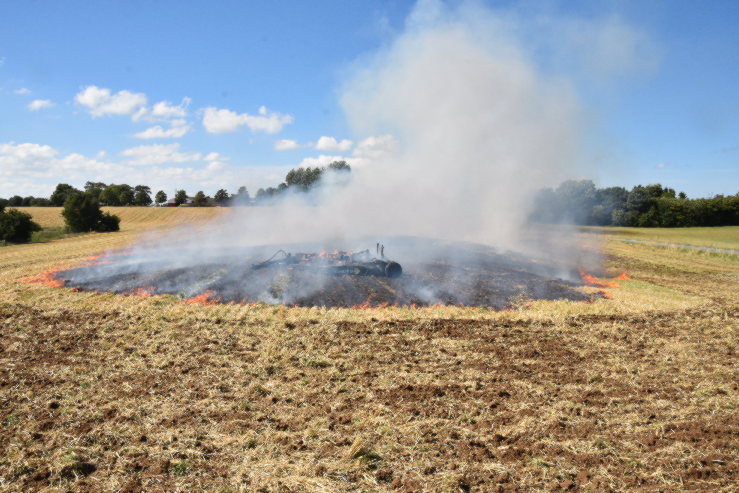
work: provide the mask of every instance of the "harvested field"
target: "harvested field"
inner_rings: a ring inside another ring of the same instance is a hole
[[[173,295],[143,297],[79,292],[21,281],[63,263],[71,266],[104,249],[124,247],[153,223],[131,220],[121,233],[84,235],[51,243],[0,248],[0,488],[5,491],[193,491],[680,491],[733,491],[738,478],[739,439],[736,347],[739,312],[739,258],[617,242],[607,242],[608,266],[631,277],[592,302],[522,300],[508,311],[454,307],[343,309],[287,307],[261,304],[204,306],[183,303]],[[600,288],[581,287],[582,294],[600,293]]]

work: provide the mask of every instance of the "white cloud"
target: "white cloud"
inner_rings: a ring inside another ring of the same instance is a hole
[[[47,145],[41,145],[29,143],[15,144],[13,141],[8,143],[0,144],[0,169],[4,170],[8,170],[24,168],[30,168],[34,169],[39,168],[36,163],[50,159],[57,155],[58,151]]]
[[[222,133],[235,132],[240,126],[247,125],[252,132],[264,132],[270,134],[278,133],[283,129],[284,125],[292,123],[294,119],[291,115],[286,115],[275,112],[270,112],[264,105],[259,108],[259,115],[251,115],[247,113],[240,114],[227,109],[220,109],[213,107],[208,107],[204,109],[203,118],[202,123],[208,133]]]
[[[102,88],[92,85],[85,88],[75,96],[76,102],[88,109],[88,110],[93,117],[98,117],[106,115],[126,115],[133,114],[147,103],[147,97],[142,93],[133,93],[126,90],[122,90],[116,93],[111,93],[110,89]]]
[[[31,94],[31,92],[28,88],[22,87],[24,88],[20,88],[14,91],[15,94],[20,95],[26,95]]]
[[[187,116],[187,108],[192,100],[186,96],[179,105],[174,105],[167,101],[161,101],[155,104],[150,108],[143,106],[132,116],[132,121],[138,121],[143,120],[153,122],[161,122],[175,118],[180,119]]]
[[[398,146],[397,140],[391,135],[384,135],[380,136],[370,136],[360,141],[353,152],[353,156],[360,158],[371,159],[380,159],[396,151]]]
[[[659,163],[655,165],[657,166],[655,167],[660,168],[665,168],[669,166],[669,164],[665,163]]]
[[[170,121],[171,125],[169,129],[164,129],[161,125],[156,125],[138,133],[134,134],[134,138],[145,139],[180,138],[190,131],[190,127],[185,120],[178,119]]]
[[[201,160],[203,155],[198,152],[179,152],[180,143],[173,144],[145,145],[127,149],[121,152],[121,155],[131,158],[125,164],[136,166],[159,165],[157,164],[191,162]]]
[[[290,150],[294,150],[300,148],[300,144],[296,141],[291,139],[281,139],[274,142],[274,149],[280,151]]]
[[[53,102],[49,100],[43,100],[39,99],[33,101],[27,106],[29,110],[34,111],[49,107],[54,106]]]
[[[337,142],[336,138],[332,137],[325,136],[321,136],[318,141],[315,145],[315,149],[324,151],[335,152],[345,152],[352,148],[353,143],[351,140],[345,139]]]

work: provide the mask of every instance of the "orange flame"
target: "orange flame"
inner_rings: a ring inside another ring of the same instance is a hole
[[[134,296],[147,298],[152,296],[155,294],[156,288],[152,286],[148,287],[142,287],[126,292],[122,293],[123,295],[128,296]]]
[[[214,296],[217,294],[211,290],[207,290],[197,296],[184,300],[184,303],[189,304],[198,304],[206,306],[212,306],[220,302],[221,298]]]
[[[357,304],[352,306],[351,308],[354,309],[368,309],[372,307],[372,305],[370,300],[369,298],[362,304]]]
[[[606,282],[598,280],[596,277],[586,273],[583,269],[579,269],[580,275],[583,281],[587,285],[608,288],[620,288],[619,284],[615,282]]]
[[[27,283],[34,283],[44,285],[50,287],[64,287],[65,283],[64,279],[57,279],[56,276],[57,273],[63,270],[63,268],[53,268],[39,275],[23,278],[22,277],[21,281]]]
[[[621,274],[614,278],[614,280],[618,280],[623,281],[632,279],[627,275],[627,273],[626,272],[622,272]]]

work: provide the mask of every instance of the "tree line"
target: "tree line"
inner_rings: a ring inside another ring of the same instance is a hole
[[[139,206],[164,205],[169,202],[173,205],[210,206],[256,205],[272,202],[283,193],[289,191],[305,192],[316,187],[327,172],[334,172],[338,175],[343,175],[351,171],[351,167],[344,161],[335,161],[324,167],[295,168],[288,172],[284,181],[275,187],[259,188],[253,199],[245,186],[240,186],[235,193],[231,194],[225,189],[220,189],[211,197],[200,191],[191,196],[184,190],[176,190],[170,202],[166,191],[160,190],[153,194],[151,188],[145,185],[111,184],[87,181],[83,191],[65,183],[58,184],[50,197],[20,196],[16,195],[6,199],[0,197],[0,205],[9,207],[48,206],[62,207],[70,196],[83,194],[95,198],[100,205],[115,206]]]
[[[678,227],[739,225],[739,193],[727,196],[719,195],[709,198],[701,198],[691,199],[683,192],[676,193],[675,189],[664,187],[660,184],[638,185],[629,190],[623,187],[597,188],[591,180],[570,180],[562,183],[556,188],[543,189],[536,195],[534,210],[530,217],[532,221],[551,223],[568,223],[582,225],[647,227]]]
[[[0,199],[0,242],[22,243],[30,241],[32,234],[43,229],[32,220],[32,216],[26,212],[5,207],[40,206],[61,206],[67,232],[106,232],[119,230],[120,217],[100,210],[101,204],[111,206],[149,206],[153,204],[162,205],[168,202],[167,194],[161,189],[152,197],[151,188],[145,185],[111,184],[87,181],[83,191],[65,183],[58,184],[50,197],[28,197],[14,196],[8,199]],[[290,170],[287,174],[284,182],[275,187],[258,190],[255,198],[252,200],[245,186],[241,186],[235,194],[230,194],[224,189],[217,190],[212,199],[202,191],[198,191],[193,197],[189,197],[185,190],[176,190],[171,203],[177,206],[185,204],[195,206],[220,205],[224,206],[243,205],[259,205],[272,203],[288,190],[300,193],[314,189],[329,172],[343,179],[336,180],[339,184],[346,183],[346,177],[351,168],[345,161],[336,161],[323,168],[298,168]]]

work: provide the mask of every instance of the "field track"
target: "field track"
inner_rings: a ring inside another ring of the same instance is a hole
[[[202,221],[228,211],[220,209],[115,208],[122,219],[122,232],[76,236],[52,242],[0,247],[0,491],[553,491],[734,491],[739,480],[739,401],[736,345],[739,338],[739,257],[732,255],[619,242],[616,230],[584,230],[583,239],[603,238],[609,271],[630,276],[592,303],[521,300],[515,311],[455,307],[343,309],[293,308],[257,304],[204,306],[184,303],[175,296],[142,297],[87,293],[23,282],[49,269],[74,264],[106,249],[127,246],[141,233],[190,221]],[[691,231],[627,231],[636,239],[739,249],[739,228],[717,228],[698,235]],[[28,208],[43,226],[60,226],[59,209]]]

